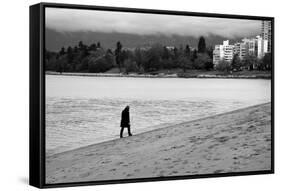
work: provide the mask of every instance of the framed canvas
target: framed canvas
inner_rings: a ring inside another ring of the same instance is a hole
[[[30,6],[30,184],[39,188],[136,182],[263,174],[274,173],[274,18],[270,17],[205,13],[77,5],[45,3]]]

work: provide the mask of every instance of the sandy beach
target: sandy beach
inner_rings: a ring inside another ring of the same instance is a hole
[[[250,171],[271,170],[271,110],[270,103],[267,103],[226,113],[175,125],[128,137],[105,142],[53,155],[46,158],[46,183],[62,183],[105,180],[122,179],[131,179],[138,178],[189,175]]]

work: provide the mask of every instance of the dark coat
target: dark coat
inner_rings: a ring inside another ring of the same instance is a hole
[[[130,127],[130,120],[129,111],[126,107],[122,112],[121,116],[121,120],[120,127]]]

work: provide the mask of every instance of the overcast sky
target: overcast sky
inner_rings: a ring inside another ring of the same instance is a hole
[[[247,37],[260,34],[261,25],[261,21],[254,20],[230,19],[184,16],[162,15],[154,14],[132,13],[105,11],[82,10],[76,9],[46,8],[46,27],[62,32],[84,31],[107,32],[116,32],[138,34],[157,34],[159,33],[169,35],[188,35],[197,37],[201,35],[206,35],[213,34],[231,38],[232,37]]]

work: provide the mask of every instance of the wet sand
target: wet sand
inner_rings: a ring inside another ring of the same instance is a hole
[[[120,179],[129,179],[151,177],[190,175],[235,172],[271,170],[271,108],[270,103],[267,103],[226,113],[175,125],[128,137],[105,142],[53,155],[46,158],[46,183],[58,183],[92,181]]]

